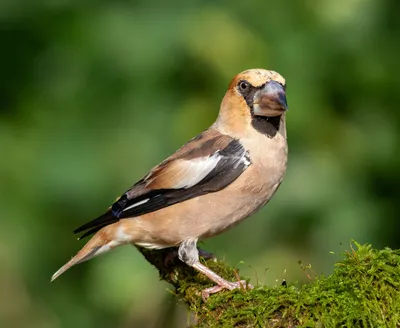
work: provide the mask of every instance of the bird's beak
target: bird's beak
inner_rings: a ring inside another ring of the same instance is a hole
[[[285,91],[282,85],[277,82],[273,81],[268,81],[263,88],[256,92],[254,99],[253,105],[254,115],[258,116],[273,117],[281,115],[288,109]]]

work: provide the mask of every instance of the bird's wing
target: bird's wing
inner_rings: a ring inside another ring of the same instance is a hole
[[[124,218],[132,218],[149,213],[180,202],[209,193],[218,191],[226,187],[239,177],[251,163],[249,155],[240,142],[226,135],[206,131],[190,141],[170,157],[152,170],[142,179],[120,197],[105,214],[76,229],[74,233],[86,231],[82,238],[96,232],[103,227]]]

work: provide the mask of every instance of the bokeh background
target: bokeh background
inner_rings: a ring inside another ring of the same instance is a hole
[[[400,24],[398,17],[400,3],[395,0],[219,1],[121,1],[39,0],[35,1],[3,0],[0,4],[0,105],[0,219],[0,327],[185,327],[189,317],[182,306],[177,306],[168,286],[159,280],[156,272],[133,247],[125,247],[74,268],[52,284],[49,277],[82,246],[71,233],[74,228],[102,213],[115,198],[156,164],[214,121],[229,80],[240,71],[256,67],[274,69],[287,78],[287,96],[290,109],[287,120],[290,155],[288,170],[283,185],[268,206],[252,218],[227,233],[203,243],[203,247],[236,266],[254,281],[273,286],[285,279],[290,282],[309,280],[297,261],[311,265],[315,274],[330,273],[339,253],[349,248],[350,239],[371,243],[376,247],[400,248],[399,185]]]

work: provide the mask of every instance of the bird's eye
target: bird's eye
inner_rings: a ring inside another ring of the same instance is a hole
[[[250,86],[248,82],[246,81],[240,81],[238,85],[240,91],[242,92],[246,92],[249,88]]]

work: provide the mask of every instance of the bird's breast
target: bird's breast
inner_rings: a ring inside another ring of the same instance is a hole
[[[242,183],[248,182],[248,187],[256,189],[264,190],[268,193],[272,186],[281,181],[286,170],[288,150],[286,137],[278,132],[273,138],[262,134],[257,134],[251,138],[240,140],[248,152],[252,164],[244,175],[249,178]]]
[[[208,213],[213,215],[204,215],[202,224],[211,228],[199,238],[207,238],[220,233],[240,222],[254,213],[269,201],[281,183],[286,170],[287,158],[287,146],[286,137],[278,134],[273,139],[263,135],[247,140],[240,140],[250,155],[251,164],[241,176],[226,188],[214,194],[210,194],[201,200],[208,203],[203,208],[214,209]]]
[[[228,229],[254,213],[264,205],[273,195],[282,181],[286,169],[287,155],[287,149],[286,138],[277,133],[274,138],[257,135],[251,138],[240,140],[250,156],[251,164],[238,178],[225,188],[219,191],[206,194],[146,215],[129,221],[139,237],[136,242],[159,248],[176,245],[189,238],[194,239],[205,239],[216,235]]]

